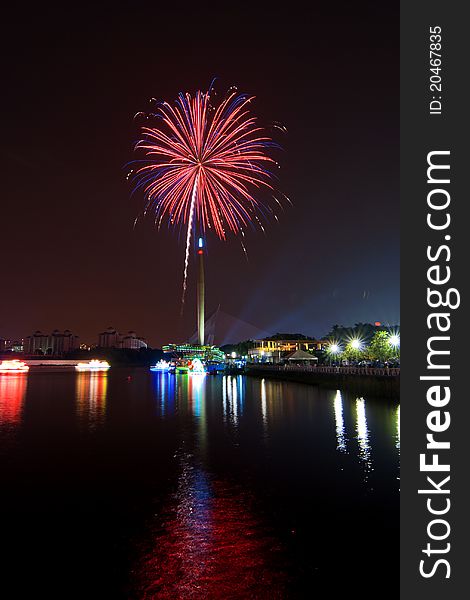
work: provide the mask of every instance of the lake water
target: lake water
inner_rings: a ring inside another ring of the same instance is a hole
[[[398,402],[297,384],[238,376],[194,376],[151,373],[144,369],[113,369],[106,373],[90,373],[31,371],[25,375],[0,375],[0,437],[2,529],[2,585],[15,591],[4,598],[44,597],[49,598],[151,599],[338,598],[347,592],[361,598],[398,597],[399,547],[399,466],[400,444]],[[385,593],[377,594],[374,581],[380,579]]]

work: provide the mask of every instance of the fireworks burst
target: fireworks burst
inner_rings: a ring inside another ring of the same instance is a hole
[[[154,117],[160,120],[158,127],[141,127],[142,137],[134,147],[146,157],[135,162],[138,166],[132,174],[137,189],[143,190],[146,200],[144,213],[153,212],[158,228],[163,222],[186,230],[186,245],[183,284],[183,305],[185,295],[192,233],[197,227],[202,235],[212,229],[221,240],[226,240],[228,233],[243,236],[247,226],[262,226],[262,219],[270,214],[275,216],[273,208],[261,202],[257,197],[262,190],[270,192],[270,196],[280,206],[272,185],[273,175],[270,169],[278,164],[266,153],[270,148],[278,147],[257,123],[249,108],[249,104],[255,97],[237,93],[233,87],[216,107],[211,103],[212,85],[207,92],[199,91],[194,95],[180,93],[173,106],[166,102],[158,103],[156,112],[148,116],[138,112],[148,119]]]

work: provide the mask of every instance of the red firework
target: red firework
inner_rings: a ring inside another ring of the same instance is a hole
[[[160,103],[154,116],[160,119],[159,127],[142,127],[142,139],[137,142],[136,150],[146,153],[135,173],[136,189],[142,189],[147,201],[144,214],[151,210],[155,215],[155,222],[159,227],[165,219],[172,226],[187,228],[186,238],[185,287],[191,236],[197,226],[203,236],[207,229],[213,229],[220,239],[225,240],[228,232],[244,235],[245,228],[256,223],[262,227],[260,217],[274,212],[270,206],[264,204],[256,197],[262,189],[270,191],[273,199],[279,204],[273,193],[271,166],[277,164],[267,153],[270,148],[277,146],[256,123],[256,119],[248,109],[253,97],[231,90],[216,108],[211,102],[212,87],[208,92],[197,91],[193,98],[189,93],[179,95],[174,106],[166,102]]]

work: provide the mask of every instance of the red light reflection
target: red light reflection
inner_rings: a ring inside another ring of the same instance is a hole
[[[184,459],[178,490],[163,515],[159,515],[160,522],[153,534],[153,539],[143,552],[135,573],[139,597],[145,600],[160,598],[165,599],[243,599],[248,598],[267,599],[284,598],[286,580],[281,545],[250,509],[250,500],[246,493],[220,481],[211,481],[202,469],[192,466]]]
[[[28,375],[25,373],[9,373],[7,374],[0,374],[0,426],[8,425],[11,426],[16,426],[20,423],[23,404],[26,392]]]

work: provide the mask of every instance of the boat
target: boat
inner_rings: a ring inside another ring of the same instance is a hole
[[[29,366],[23,361],[16,359],[11,360],[2,360],[0,363],[0,373],[24,373],[29,371]]]
[[[150,367],[150,370],[156,372],[167,372],[170,370],[171,364],[168,362],[164,360],[159,360],[155,365]]]
[[[197,357],[188,360],[184,360],[180,359],[176,364],[175,369],[176,374],[188,374],[193,375],[206,374],[207,370],[204,363]]]
[[[93,359],[85,363],[78,363],[75,367],[77,371],[106,371],[111,367],[107,361],[102,361],[95,359]]]
[[[198,358],[194,358],[190,363],[189,367],[190,369],[190,374],[197,375],[201,375],[206,373],[207,371],[206,367],[202,361]]]

